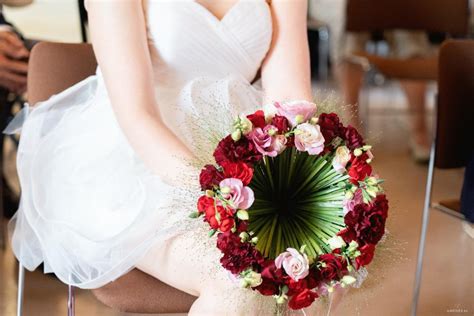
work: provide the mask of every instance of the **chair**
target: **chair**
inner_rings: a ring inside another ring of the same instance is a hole
[[[346,24],[345,28],[347,32],[362,32],[377,33],[394,30],[421,31],[433,33],[441,33],[448,37],[461,37],[467,35],[469,22],[469,0],[348,0],[346,8]],[[383,57],[377,54],[362,51],[354,53],[357,64],[363,61],[364,70],[375,70],[380,73],[386,78],[398,80],[410,80],[431,81],[437,79],[438,56],[404,59],[389,57]],[[363,116],[367,130],[369,109],[367,104],[364,109]],[[369,103],[367,99],[364,103]]]
[[[40,101],[44,100],[95,73],[97,65],[91,45],[87,44],[63,44],[42,42],[36,45],[30,54],[28,85],[28,97],[30,105]],[[190,307],[196,298],[169,286],[158,280],[138,270],[134,269],[125,275],[103,287],[92,291],[97,298],[106,305],[121,311],[139,313],[183,313],[189,311]],[[23,292],[25,269],[20,265],[19,270],[18,293],[18,315],[22,315]],[[74,288],[69,285],[68,306],[68,315],[74,315]]]
[[[431,150],[422,221],[421,235],[419,244],[412,310],[412,315],[416,316],[420,288],[424,249],[429,218],[432,188],[435,168],[444,169],[465,167],[474,149],[474,142],[471,131],[474,124],[474,71],[474,40],[449,40],[443,44],[440,50],[439,67],[436,134]]]

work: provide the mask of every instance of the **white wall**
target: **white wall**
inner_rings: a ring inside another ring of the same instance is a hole
[[[14,8],[4,7],[4,14],[7,20],[14,24],[29,38],[44,40],[66,42],[80,42],[81,38],[78,5],[76,0],[34,0],[33,4],[19,8]]]

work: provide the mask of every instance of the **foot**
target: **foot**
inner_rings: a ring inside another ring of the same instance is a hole
[[[466,221],[462,221],[462,225],[465,232],[470,238],[474,239],[474,223],[471,223]]]
[[[410,147],[413,158],[415,162],[425,164],[429,162],[430,154],[430,142],[427,137],[425,133],[415,133],[410,140]]]

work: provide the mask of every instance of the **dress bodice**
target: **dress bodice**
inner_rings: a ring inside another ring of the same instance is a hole
[[[272,32],[272,23],[269,7],[265,0],[238,0],[229,10],[222,19],[219,19],[203,6],[194,0],[149,0],[146,4],[146,13],[150,48],[157,84],[175,87],[197,77],[207,76],[217,78],[221,78],[231,75],[240,75],[248,81],[253,80],[269,48]]]

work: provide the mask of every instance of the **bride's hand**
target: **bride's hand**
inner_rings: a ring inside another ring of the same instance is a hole
[[[183,161],[192,159],[192,153],[171,131],[164,123],[166,118],[161,117],[159,107],[156,102],[152,66],[147,39],[145,19],[143,8],[141,1],[135,0],[114,1],[106,0],[90,0],[86,3],[89,15],[89,22],[93,46],[117,120],[132,147],[147,166],[157,175],[173,178],[183,165]]]

